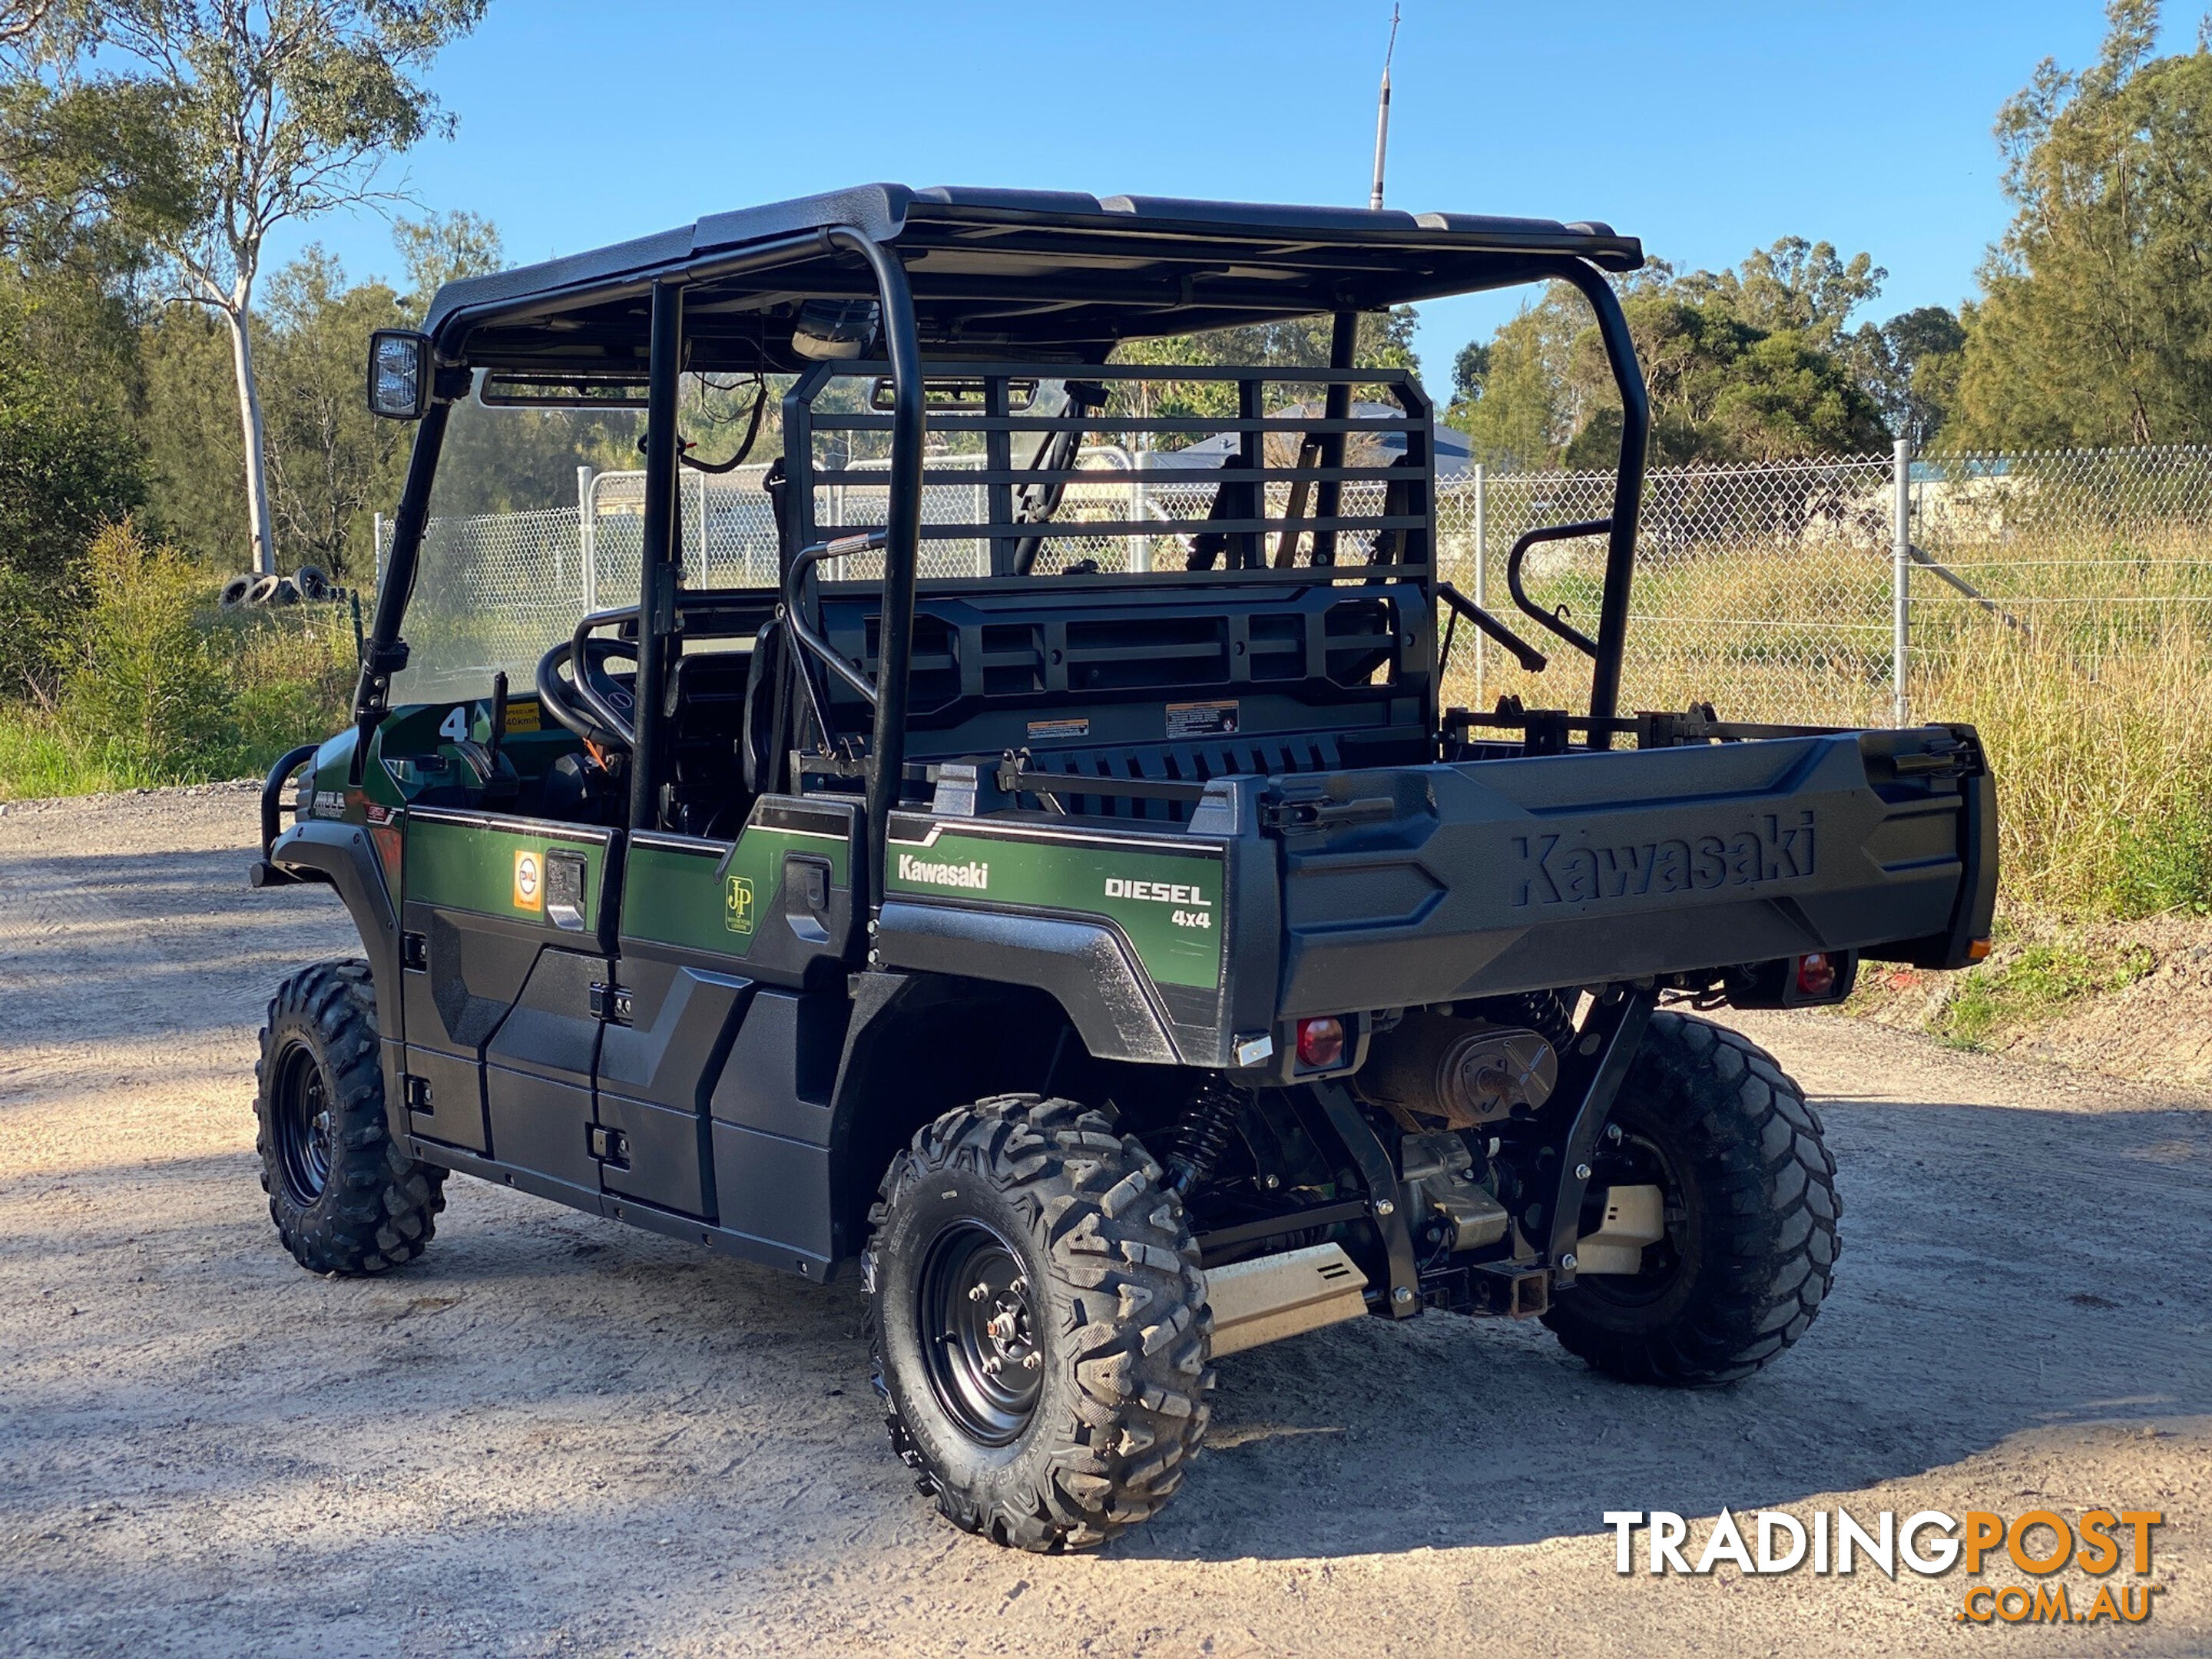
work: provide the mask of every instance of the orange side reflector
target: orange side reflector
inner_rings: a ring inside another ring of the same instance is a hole
[[[1979,962],[1988,957],[1991,951],[1991,940],[1985,937],[1974,939],[1970,945],[1968,953],[1970,962]]]
[[[403,849],[402,834],[398,825],[389,823],[368,825],[373,844],[383,866],[387,886],[396,896],[399,888]]]

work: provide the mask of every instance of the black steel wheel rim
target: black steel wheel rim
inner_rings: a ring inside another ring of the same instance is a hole
[[[307,1046],[295,1043],[280,1057],[272,1115],[282,1177],[289,1198],[303,1208],[318,1201],[328,1186],[331,1165],[334,1131],[332,1104],[324,1070],[317,1056]]]
[[[985,1222],[966,1218],[947,1224],[930,1243],[917,1281],[915,1314],[931,1387],[939,1406],[965,1437],[983,1446],[1003,1447],[1018,1440],[1033,1418],[1042,1389],[1043,1358],[1037,1298],[1012,1242]]]

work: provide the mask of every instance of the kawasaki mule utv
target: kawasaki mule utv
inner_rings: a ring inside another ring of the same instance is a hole
[[[1819,1119],[1770,1057],[1729,1030],[1656,1004],[1767,1007],[1837,1000],[1865,957],[1957,969],[1985,948],[1996,883],[1993,784],[1971,728],[1796,729],[1617,710],[1648,426],[1644,387],[1608,276],[1639,267],[1639,245],[1600,224],[992,190],[872,187],[713,217],[668,234],[443,289],[422,330],[371,342],[371,406],[418,424],[349,731],[284,757],[267,780],[258,883],[329,882],[356,919],[368,957],[305,969],[276,994],[258,1072],[263,1176],[284,1243],[313,1271],[378,1273],[426,1248],[450,1173],[468,1174],[816,1280],[858,1275],[892,1444],[953,1522],[1028,1549],[1094,1545],[1157,1510],[1185,1477],[1221,1356],[1363,1314],[1405,1320],[1432,1309],[1544,1320],[1571,1352],[1616,1376],[1686,1386],[1746,1377],[1805,1333],[1832,1277],[1838,1204]],[[1352,366],[1359,314],[1451,294],[1552,279],[1573,284],[1594,308],[1625,414],[1612,515],[1523,535],[1507,563],[1517,628],[1439,581],[1432,408],[1410,373]],[[1439,688],[1462,623],[1534,671],[1561,649],[1589,658],[1588,710],[1444,708]],[[1125,342],[1319,316],[1334,319],[1329,367],[1148,367]],[[686,491],[757,438],[773,376],[783,386],[755,550],[736,557]],[[1605,545],[1594,635],[1527,592],[1529,548],[1577,537]],[[529,549],[591,457],[635,468],[642,488],[550,550]]]

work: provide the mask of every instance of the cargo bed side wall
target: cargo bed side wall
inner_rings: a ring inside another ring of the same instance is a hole
[[[1697,747],[1474,763],[1330,779],[1333,797],[1399,796],[1401,816],[1387,823],[1286,839],[1282,1012],[1287,1018],[1583,984],[1929,937],[1951,928],[1963,883],[1961,793],[1956,781],[1881,792],[1870,781],[1857,735],[1850,733]],[[1409,811],[1404,799],[1417,778],[1420,805]]]

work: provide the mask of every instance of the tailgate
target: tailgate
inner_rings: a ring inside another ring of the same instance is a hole
[[[1833,733],[1621,752],[1599,751],[1334,775],[1322,785],[1336,825],[1284,832],[1285,923],[1281,1012],[1292,1017],[1584,984],[1844,949],[1932,966],[1961,965],[1969,939],[1987,933],[1996,885],[1994,790],[1969,727]]]

